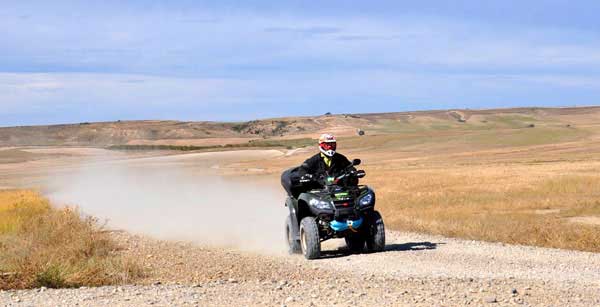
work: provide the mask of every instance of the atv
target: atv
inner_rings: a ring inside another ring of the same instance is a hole
[[[285,237],[290,254],[301,253],[308,259],[318,259],[321,255],[321,242],[334,238],[344,238],[349,251],[355,253],[363,252],[365,248],[369,252],[376,252],[383,251],[385,246],[385,232],[383,220],[379,212],[374,209],[376,199],[374,191],[366,185],[359,185],[359,180],[367,174],[362,170],[357,170],[353,167],[361,163],[360,159],[355,159],[338,177],[328,177],[314,178],[310,175],[296,176],[298,168],[288,169],[282,175],[282,184],[288,193],[285,205],[290,210],[285,223]]]

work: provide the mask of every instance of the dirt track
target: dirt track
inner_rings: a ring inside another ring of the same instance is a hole
[[[519,305],[566,306],[591,306],[600,304],[600,254],[567,251],[460,240],[426,235],[393,232],[387,231],[388,245],[385,252],[376,254],[350,255],[333,243],[329,244],[325,259],[309,262],[298,256],[289,256],[280,252],[255,250],[250,252],[237,249],[206,247],[201,242],[185,243],[162,241],[115,231],[114,237],[123,245],[123,252],[140,260],[150,269],[151,274],[141,285],[61,290],[42,289],[0,292],[0,304],[24,306],[91,305],[111,306],[168,305],[234,305],[305,306],[309,305],[410,306]],[[175,166],[193,164],[205,170],[233,159],[232,154],[201,154],[177,157],[136,159],[139,164]],[[14,176],[18,174],[26,178],[32,174],[51,174],[52,163],[35,161],[5,168]],[[58,165],[61,171],[69,173],[71,160],[62,160]],[[260,159],[276,153],[254,153],[253,159]],[[15,183],[4,176],[6,184]],[[273,230],[278,238],[279,228]],[[279,246],[280,241],[272,244]]]
[[[235,305],[305,306],[310,305],[408,306],[517,305],[562,306],[591,306],[600,304],[600,255],[596,254],[486,243],[404,233],[388,232],[389,242],[386,252],[366,255],[350,255],[342,249],[330,249],[325,259],[309,262],[298,256],[276,255],[269,256],[233,250],[208,248],[195,244],[158,241],[125,233],[115,233],[115,237],[124,245],[126,253],[139,258],[153,271],[143,285],[61,290],[42,289],[0,292],[0,302],[5,305],[48,305],[96,305],[107,306],[128,305],[198,305],[202,306]]]

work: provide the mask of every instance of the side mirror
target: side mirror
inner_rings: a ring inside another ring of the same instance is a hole
[[[361,170],[357,171],[356,175],[358,178],[362,178],[365,177],[366,173],[364,170]]]
[[[355,166],[357,166],[361,164],[361,160],[359,159],[355,159],[352,161],[352,165]]]

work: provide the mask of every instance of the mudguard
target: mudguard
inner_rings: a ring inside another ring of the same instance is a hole
[[[296,240],[300,240],[299,227],[299,223],[297,215],[297,211],[298,205],[296,200],[292,197],[287,197],[286,202],[286,206],[289,210],[292,222],[292,226],[293,238]]]
[[[315,199],[317,200],[321,200],[324,198],[320,195],[308,192],[304,192],[306,193],[301,193],[299,197],[299,201],[303,201],[304,203],[309,204],[310,204],[311,200]],[[308,209],[309,209],[312,215],[317,216],[321,214],[334,214],[334,212],[333,208],[329,209],[319,209],[313,206],[309,205],[308,205]]]
[[[364,212],[374,210],[374,209],[376,202],[376,196],[375,191],[371,188],[367,186],[365,186],[361,189],[361,193],[357,200],[358,203],[360,201],[362,197],[369,193],[372,193],[372,200],[371,204],[367,205],[359,205],[358,207],[361,212]]]

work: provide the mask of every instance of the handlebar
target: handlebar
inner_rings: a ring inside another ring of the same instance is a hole
[[[345,178],[350,177],[355,177],[359,179],[364,177],[366,174],[364,170],[350,170],[336,177],[326,177],[322,175],[317,177],[311,174],[306,174],[299,178],[299,182],[305,184],[313,182],[319,183],[319,184],[324,186],[337,184]]]
[[[361,164],[361,159],[354,159],[344,170],[342,174],[336,177],[326,177],[322,175],[318,176],[318,177],[312,174],[305,174],[298,179],[298,183],[307,184],[314,182],[319,184],[323,186],[333,185],[338,184],[339,181],[345,179],[343,178],[354,176],[359,179],[364,177],[367,174],[362,170],[356,170],[354,167]]]

